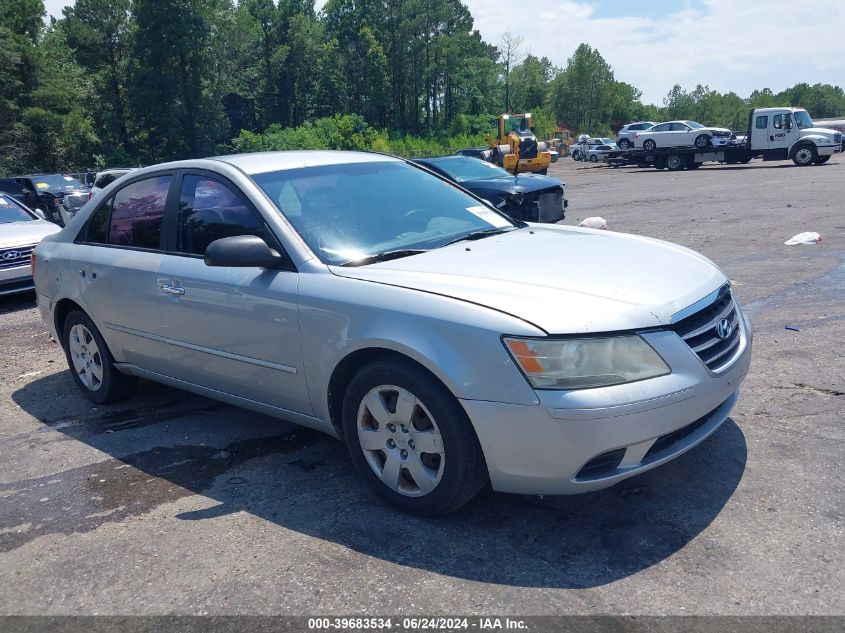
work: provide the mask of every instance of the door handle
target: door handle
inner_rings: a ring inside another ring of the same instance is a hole
[[[185,294],[185,290],[184,288],[165,283],[160,283],[160,290],[164,293],[168,294],[181,296]]]
[[[770,141],[774,142],[772,141],[774,141],[774,136],[772,135],[770,135]]]

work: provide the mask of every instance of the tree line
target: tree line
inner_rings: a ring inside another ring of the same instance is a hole
[[[499,43],[486,42],[474,27],[472,14],[461,0],[328,0],[319,14],[310,0],[80,0],[46,24],[43,0],[4,0],[0,5],[0,173],[144,164],[239,150],[313,148],[370,149],[408,154],[482,143],[491,116],[506,111],[536,113],[539,134],[544,137],[561,121],[577,132],[608,135],[629,121],[687,118],[738,129],[745,126],[748,108],[771,105],[803,105],[814,117],[845,116],[845,96],[840,86],[799,84],[779,93],[759,89],[745,98],[699,86],[689,92],[676,85],[659,106],[643,104],[638,88],[615,79],[611,66],[589,44],[580,44],[563,68],[532,54],[518,34],[506,33]]]

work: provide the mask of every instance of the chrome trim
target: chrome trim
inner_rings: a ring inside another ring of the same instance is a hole
[[[730,288],[730,281],[703,298],[677,312],[670,317],[669,325],[673,325],[692,315],[716,301],[721,294]]]
[[[296,368],[289,366],[231,353],[177,340],[171,339],[154,334],[134,329],[108,322],[104,323],[107,329],[133,335],[182,348],[200,352],[236,361],[293,374],[297,373]]]

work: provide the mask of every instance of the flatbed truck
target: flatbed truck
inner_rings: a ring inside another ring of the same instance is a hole
[[[687,169],[696,169],[706,162],[717,162],[730,164],[747,163],[756,157],[766,161],[792,160],[798,166],[820,165],[826,163],[834,153],[841,152],[843,145],[843,135],[836,130],[814,127],[812,120],[805,109],[789,107],[753,109],[749,114],[747,131],[744,137],[733,138],[729,144],[701,149],[694,147],[662,147],[649,150],[639,148],[611,151],[607,156],[608,164],[615,167],[632,164],[676,171]]]

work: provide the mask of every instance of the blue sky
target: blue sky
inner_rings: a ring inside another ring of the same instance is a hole
[[[524,37],[523,51],[550,58],[555,65],[563,66],[578,44],[584,41],[598,49],[612,67],[618,80],[629,82],[643,91],[643,101],[659,104],[675,83],[692,90],[699,83],[722,92],[733,91],[745,98],[753,90],[767,87],[776,92],[797,83],[829,83],[845,87],[845,0],[520,0],[516,3],[505,0],[464,0],[475,18],[475,24],[486,40],[496,44],[507,29]],[[68,0],[46,0],[47,11],[58,16]]]

